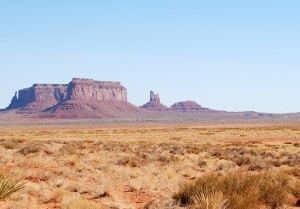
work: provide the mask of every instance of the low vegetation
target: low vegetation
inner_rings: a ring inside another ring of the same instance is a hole
[[[61,209],[110,209],[107,207],[101,206],[101,205],[96,203],[92,201],[90,201],[80,198],[70,198],[63,201]]]
[[[242,127],[224,128],[180,127],[173,126],[151,127],[138,126],[126,127],[104,127],[100,128],[95,126],[81,127],[23,127],[0,127],[0,167],[11,176],[24,177],[22,181],[15,181],[15,190],[0,200],[0,209],[30,209],[34,208],[45,209],[94,209],[110,208],[119,209],[127,208],[154,209],[179,209],[183,208],[196,209],[207,209],[288,208],[296,206],[300,198],[300,151],[299,147],[300,133],[300,127]]]
[[[18,191],[24,188],[25,187],[25,183],[20,179],[18,179],[14,178],[11,174],[6,171],[2,171],[4,170],[0,171],[0,201],[5,199],[7,198]]]
[[[225,174],[213,173],[205,174],[193,182],[185,185],[181,188],[179,192],[172,197],[184,205],[192,205],[192,208],[226,209],[258,209],[264,206],[274,209],[284,205],[291,205],[296,197],[299,190],[299,182],[295,184],[295,179],[293,179],[289,176],[283,173],[278,173],[270,171],[262,172],[247,172],[236,170]]]

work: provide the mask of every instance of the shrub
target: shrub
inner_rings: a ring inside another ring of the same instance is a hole
[[[265,162],[257,160],[254,160],[250,162],[248,166],[248,170],[251,171],[260,171],[264,169],[266,169],[267,166]]]
[[[2,146],[6,149],[15,149],[16,148],[16,144],[14,142],[10,141],[5,141],[7,142],[2,143]]]
[[[42,148],[41,144],[37,143],[29,143],[25,145],[21,147],[22,148],[18,151],[22,154],[26,156],[27,155],[34,153],[38,153],[41,149]]]
[[[250,164],[251,160],[249,156],[237,155],[239,156],[234,156],[231,160],[239,166],[246,165]]]
[[[296,147],[300,147],[300,143],[294,143],[293,146]]]
[[[259,173],[249,172],[241,172],[230,172],[224,175],[212,173],[204,175],[195,181],[184,185],[178,192],[173,195],[174,199],[184,205],[199,206],[205,204],[205,208],[212,209],[216,208],[221,209],[227,208],[228,209],[253,209],[258,208],[263,205],[273,208],[277,208],[283,205],[290,203],[290,197],[296,192],[293,190],[299,190],[299,188],[294,188],[294,184],[291,183],[290,177],[284,174],[280,173],[263,172]]]
[[[8,173],[4,171],[0,171],[0,200],[3,200],[7,198],[14,193],[24,188],[25,186],[25,184],[20,181],[22,180],[16,179],[15,179]]]
[[[300,177],[300,168],[296,167],[292,167],[286,171],[287,174],[292,175],[296,177]]]
[[[192,199],[193,202],[197,207],[211,209],[226,209],[228,206],[227,200],[224,197],[223,193],[219,191],[209,190],[205,190],[204,188],[204,190],[196,192],[193,196]]]
[[[207,166],[207,162],[204,160],[199,160],[198,165],[200,168],[203,168]]]
[[[6,149],[16,149],[20,147],[20,145],[25,141],[21,139],[17,139],[13,138],[14,139],[3,139],[0,141],[2,146]]]

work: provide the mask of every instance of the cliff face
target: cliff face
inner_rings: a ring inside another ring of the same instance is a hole
[[[74,100],[91,99],[101,101],[127,101],[127,91],[119,82],[103,81],[95,81],[91,79],[74,79],[69,83],[68,87],[68,91],[67,100]]]
[[[18,91],[12,99],[10,104],[7,109],[13,109],[20,108],[28,106],[34,106],[37,107],[33,109],[41,109],[49,107],[54,105],[65,100],[67,95],[67,85],[51,84],[34,84],[32,87],[24,89]]]
[[[32,87],[20,90],[15,95],[12,99],[10,104],[7,108],[8,110],[13,109],[18,109],[22,113],[34,113],[38,111],[42,111],[53,108],[55,106],[63,105],[65,103],[71,103],[76,101],[77,107],[79,103],[87,103],[87,101],[94,104],[101,102],[127,102],[127,91],[119,82],[103,81],[97,81],[90,79],[81,79],[75,78],[68,84],[34,84]]]
[[[197,113],[198,112],[217,112],[212,110],[202,107],[196,103],[191,101],[180,102],[175,104],[169,108],[161,103],[159,95],[151,91],[149,100],[146,104],[139,108],[127,102],[127,90],[119,82],[105,81],[97,81],[90,79],[83,79],[75,78],[67,84],[35,84],[31,87],[20,90],[15,94],[6,110],[19,116],[21,115],[32,118],[61,118],[72,119],[101,118],[119,118],[117,117],[129,118],[135,115],[155,117],[155,115],[166,115],[179,114],[187,112]],[[5,112],[5,110],[1,110],[1,112]]]

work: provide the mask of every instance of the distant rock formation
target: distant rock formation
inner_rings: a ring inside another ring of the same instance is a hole
[[[140,118],[171,117],[176,116],[184,117],[185,113],[191,113],[193,114],[207,112],[213,113],[218,112],[201,106],[195,102],[191,101],[180,102],[176,103],[169,108],[161,103],[159,94],[155,94],[152,90],[150,93],[150,101],[141,107],[137,107],[131,104],[127,100],[127,92],[126,88],[122,86],[120,82],[106,81],[98,81],[91,79],[74,78],[67,84],[35,84],[31,87],[19,90],[13,97],[10,104],[5,110],[1,110],[2,115],[16,115],[16,118],[39,118],[76,119],[99,118],[131,118],[133,117]]]
[[[169,108],[162,104],[161,105],[159,94],[156,94],[152,91],[150,91],[150,101],[143,105],[142,108],[149,110],[161,111],[165,111],[169,109]]]
[[[174,104],[170,107],[170,110],[174,111],[183,112],[209,112],[214,111],[207,108],[204,108],[200,105],[193,101],[184,101],[182,102],[178,102]]]
[[[74,100],[91,99],[99,101],[127,101],[127,91],[125,87],[121,86],[120,82],[104,81],[95,81],[91,79],[85,79],[75,78],[69,83],[68,88],[67,100]]]
[[[152,91],[150,91],[150,102],[156,103],[160,103],[160,98],[158,93],[156,94]]]
[[[32,111],[39,111],[55,105],[56,104],[61,102],[65,100],[67,96],[67,89],[68,85],[54,84],[34,84],[32,87],[23,89],[16,92],[14,97],[12,99],[10,105],[6,108],[9,109],[13,109],[22,108],[25,112],[25,110]]]
[[[104,81],[97,81],[90,79],[73,78],[73,80],[68,84],[34,84],[32,87],[24,89],[18,91],[12,99],[10,104],[6,109],[8,110],[17,109],[20,114],[30,114],[40,112],[44,112],[43,116],[70,118],[84,118],[108,116],[114,117],[117,112],[136,111],[138,108],[127,102],[127,89],[121,85],[120,82]]]

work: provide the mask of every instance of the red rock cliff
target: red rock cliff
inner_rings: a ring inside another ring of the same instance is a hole
[[[90,79],[83,79],[75,78],[68,84],[34,84],[32,87],[23,89],[18,91],[12,99],[10,104],[6,109],[17,109],[26,110],[28,113],[36,111],[41,111],[67,101],[82,101],[93,100],[93,102],[110,101],[127,102],[127,91],[119,82],[103,81],[97,81]]]
[[[30,105],[36,107],[33,109],[41,109],[45,108],[50,107],[66,99],[67,93],[67,85],[53,84],[34,84],[32,87],[23,89],[18,91],[12,99],[10,104],[7,109],[14,109],[24,107]]]
[[[69,83],[68,87],[68,91],[67,100],[74,100],[91,99],[101,101],[127,101],[127,92],[126,88],[122,86],[119,82],[105,81],[95,81],[91,79],[81,79],[75,78]]]

